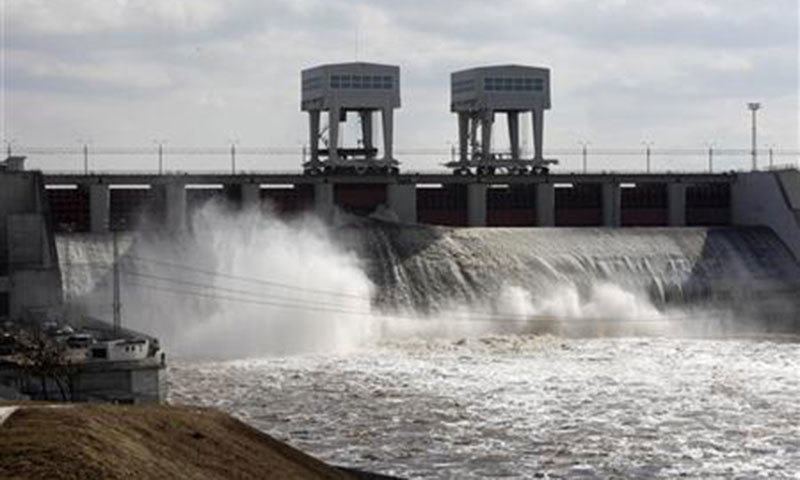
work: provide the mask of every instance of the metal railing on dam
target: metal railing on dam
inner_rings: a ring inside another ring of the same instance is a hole
[[[6,153],[26,156],[29,168],[39,169],[47,173],[93,174],[106,173],[152,173],[170,175],[189,173],[198,174],[247,173],[296,174],[307,157],[305,147],[250,147],[234,145],[226,147],[182,147],[163,144],[146,147],[104,147],[87,144],[67,147],[51,147],[15,146]],[[560,163],[552,168],[553,173],[679,173],[698,172],[711,173],[753,170],[753,151],[742,148],[657,148],[650,146],[639,148],[605,148],[586,146],[582,148],[557,148],[545,150],[545,157],[558,159]],[[457,159],[455,148],[397,148],[394,155],[401,163],[401,172],[422,175],[446,172],[443,164]],[[800,150],[770,147],[756,150],[756,169],[768,169],[786,166],[796,168],[800,159]],[[532,154],[523,150],[523,156]]]

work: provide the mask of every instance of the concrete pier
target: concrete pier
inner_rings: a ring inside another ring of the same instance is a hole
[[[417,208],[416,185],[412,184],[389,184],[387,187],[387,198],[388,208],[392,210],[397,216],[400,222],[410,224],[417,222]]]
[[[243,209],[256,208],[260,208],[261,204],[261,193],[260,184],[252,183],[246,183],[241,185],[241,204]]]
[[[320,183],[314,185],[314,210],[317,216],[324,221],[328,221],[332,220],[334,204],[334,185],[330,183]]]
[[[110,217],[110,192],[107,184],[92,184],[89,188],[90,231],[93,233],[104,233],[109,231]]]
[[[487,214],[487,185],[482,183],[472,183],[467,186],[468,227],[482,227],[486,226]]]
[[[555,191],[553,183],[540,183],[536,185],[536,225],[542,227],[551,227],[555,226]]]
[[[186,226],[187,197],[185,185],[182,183],[170,183],[165,186],[166,220],[166,225],[169,230],[176,231],[182,231]]]
[[[621,188],[619,183],[614,182],[602,183],[602,199],[603,221],[603,226],[616,228],[621,226]]]
[[[681,227],[686,225],[686,195],[687,185],[684,183],[670,183],[668,186],[668,225],[672,227]]]

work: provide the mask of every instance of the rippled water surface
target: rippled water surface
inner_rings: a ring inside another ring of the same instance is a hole
[[[610,477],[713,478],[800,478],[800,343],[759,340],[616,339],[567,339],[552,337],[502,336],[474,340],[398,343],[349,354],[312,355],[229,362],[173,362],[168,372],[172,402],[213,405],[232,413],[252,425],[332,463],[414,478],[606,478]]]

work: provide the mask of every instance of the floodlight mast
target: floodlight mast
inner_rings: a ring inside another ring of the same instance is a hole
[[[752,119],[751,147],[752,167],[753,171],[757,170],[757,111],[761,109],[761,104],[757,102],[752,102],[747,105],[749,110],[751,111]]]

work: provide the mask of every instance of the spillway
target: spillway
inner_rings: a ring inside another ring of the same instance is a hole
[[[581,315],[553,304],[568,301],[553,294],[567,288],[572,292],[569,301],[588,302],[596,285],[611,285],[644,299],[659,311],[682,308],[722,310],[736,316],[791,330],[796,328],[800,285],[800,266],[778,237],[768,228],[630,228],[626,229],[580,228],[571,229],[479,228],[465,229],[401,225],[369,220],[358,220],[332,231],[330,240],[343,255],[356,255],[356,267],[372,284],[369,310],[433,315],[459,308],[503,316],[508,308],[497,302],[510,290],[525,292],[526,301],[540,307],[511,314]],[[243,266],[231,264],[225,254],[189,235],[185,237],[126,236],[121,238],[122,263],[140,282],[125,286],[130,309],[154,309],[153,294],[137,287],[164,273],[155,266],[136,262],[137,258],[153,256],[198,270],[189,278],[188,288],[209,277],[201,273],[219,271],[236,274]],[[110,236],[76,235],[59,237],[58,244],[65,285],[72,298],[93,298],[88,304],[103,305],[110,279],[111,249]],[[197,318],[221,308],[208,298],[183,298],[178,305]],[[266,265],[246,271],[249,277],[278,280],[289,274],[271,270],[268,260]],[[306,302],[327,306],[337,299],[296,292]],[[256,257],[271,245],[268,238],[264,245],[245,252]],[[300,258],[292,268],[311,268],[313,261]],[[359,310],[364,304],[347,302],[346,308]],[[342,287],[334,281],[321,287],[334,290]],[[177,285],[186,289],[186,272],[176,272],[185,283]],[[272,290],[260,285],[257,290],[269,295]],[[225,293],[230,286],[217,284]],[[176,314],[174,302],[169,313]]]
[[[759,301],[793,296],[800,285],[800,268],[792,255],[772,231],[765,228],[644,228],[610,229],[604,228],[544,229],[504,228],[458,229],[373,224],[348,231],[349,241],[359,246],[360,256],[365,259],[369,276],[379,286],[378,303],[427,311],[447,302],[478,303],[490,298],[508,284],[523,288],[535,297],[545,295],[559,285],[570,284],[583,290],[598,282],[608,282],[630,289],[644,292],[658,305],[704,301]]]

